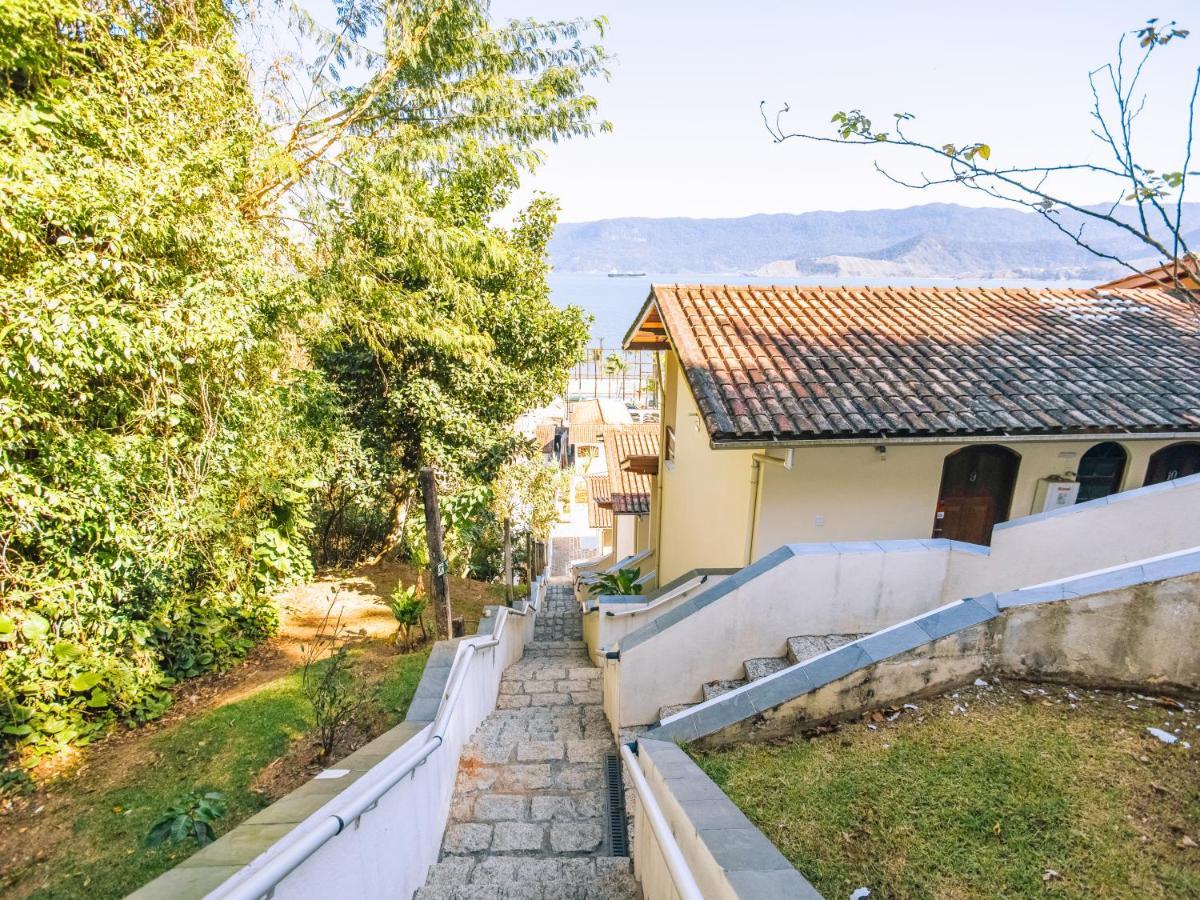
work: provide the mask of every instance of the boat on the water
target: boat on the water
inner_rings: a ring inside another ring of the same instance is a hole
[[[646,273],[644,272],[626,272],[610,271],[606,276],[612,278],[623,277],[645,277]]]

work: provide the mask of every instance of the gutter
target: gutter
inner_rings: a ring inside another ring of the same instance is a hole
[[[764,439],[718,442],[710,438],[709,447],[714,450],[792,449],[806,447],[827,447],[863,445],[876,446],[881,444],[894,445],[912,444],[941,445],[945,444],[1058,442],[1115,439],[1142,440],[1200,440],[1200,430],[1151,432],[1126,430],[1040,434],[939,435],[919,437],[878,435],[873,437],[821,438],[791,440],[772,440]]]

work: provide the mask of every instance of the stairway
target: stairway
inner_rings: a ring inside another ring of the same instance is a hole
[[[601,707],[600,670],[592,666],[581,638],[581,616],[566,579],[552,579],[545,605],[534,624],[534,640],[526,645],[524,657],[504,671],[496,708],[479,727],[462,754],[440,861],[430,868],[425,886],[416,892],[416,900],[560,900],[640,900],[642,893],[633,871],[624,847],[613,835],[604,762],[617,750]]]
[[[743,678],[712,681],[701,686],[703,703],[746,684],[763,678],[863,637],[863,634],[797,635],[788,639],[786,655],[778,657],[762,657],[743,660]],[[698,704],[694,702],[664,706],[659,711],[660,721]]]

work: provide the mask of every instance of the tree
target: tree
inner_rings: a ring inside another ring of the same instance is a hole
[[[1139,84],[1148,66],[1167,46],[1187,38],[1189,32],[1172,21],[1164,24],[1153,18],[1132,34],[1137,44],[1137,54],[1127,59],[1128,34],[1119,39],[1116,60],[1089,73],[1092,101],[1093,135],[1101,142],[1105,161],[1068,161],[1036,165],[998,165],[992,161],[993,147],[982,141],[953,142],[926,140],[911,136],[908,129],[915,116],[908,112],[894,113],[891,130],[882,130],[859,108],[833,114],[834,136],[788,131],[783,127],[786,105],[772,118],[767,115],[765,101],[759,106],[766,126],[776,143],[795,139],[901,150],[940,162],[946,168],[941,176],[900,177],[876,163],[875,169],[894,182],[918,190],[953,184],[1033,211],[1083,249],[1133,272],[1139,271],[1130,256],[1113,246],[1112,238],[1132,239],[1136,246],[1165,261],[1190,260],[1192,252],[1185,235],[1184,198],[1189,179],[1200,173],[1191,170],[1200,69],[1196,69],[1181,127],[1182,144],[1176,161],[1164,167],[1149,163],[1135,154],[1135,126],[1148,101]],[[1101,206],[1090,205],[1072,197],[1071,179],[1080,176],[1092,177],[1110,186],[1112,201]],[[1174,288],[1192,296],[1182,276],[1197,267],[1188,263],[1167,269]]]
[[[163,683],[229,664],[271,630],[275,613],[267,598],[273,587],[309,572],[307,486],[321,443],[321,380],[292,366],[302,295],[273,223],[247,221],[240,208],[268,145],[227,8],[218,0],[91,3],[86,0],[13,0],[0,5],[0,481],[0,731],[37,753],[87,739],[116,717],[135,722],[154,716],[171,701]]]

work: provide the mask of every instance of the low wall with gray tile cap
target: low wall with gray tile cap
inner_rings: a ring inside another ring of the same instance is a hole
[[[1200,693],[1200,548],[1151,559],[1045,585],[962,600],[878,632],[669,717],[644,735],[655,740],[694,741],[717,745],[808,730],[826,722],[953,687],[986,673],[1087,684]]]
[[[1200,474],[1119,493],[1057,510],[1019,518],[995,525],[990,549],[981,557],[958,556],[951,566],[941,599],[952,600],[989,591],[1003,591],[1190,548],[1200,533]]]
[[[412,742],[414,746],[425,741],[441,703],[455,656],[464,638],[435,642],[404,721],[331,767],[327,771],[289,793],[129,896],[142,900],[200,900],[261,855],[299,825],[322,814],[322,810],[382,762]],[[401,840],[404,845],[392,851],[387,865],[376,857],[376,846],[366,839],[357,847],[351,841],[334,839],[318,852],[329,857],[329,864],[313,867],[310,861],[276,888],[277,896],[391,896],[396,878],[387,867],[417,870],[421,884],[426,867],[436,859],[448,796],[457,771],[457,749],[442,753],[435,753],[418,769],[425,785],[408,778],[382,798],[371,825],[394,833],[386,841]],[[531,638],[535,615],[511,617],[506,627],[508,652],[519,657],[521,648]],[[420,828],[421,841],[408,840],[396,826],[399,807],[412,825],[423,813],[428,827]],[[493,617],[481,619],[478,634],[489,635],[496,624],[495,607],[489,607]],[[496,660],[495,685],[508,660]],[[520,601],[515,608],[529,609],[528,601]],[[347,866],[358,870],[351,878]]]
[[[642,739],[635,746],[639,763],[705,900],[818,900],[821,896],[688,755],[673,743]],[[634,834],[643,841],[651,833],[639,805]],[[657,853],[635,853],[635,865],[662,865]],[[657,873],[638,872],[644,885],[658,883]]]
[[[620,717],[613,722],[623,728],[657,722],[660,707],[700,701],[704,682],[742,678],[744,659],[785,656],[787,639],[796,635],[868,633],[937,606],[953,556],[985,554],[987,549],[945,540],[901,540],[895,541],[787,545],[684,602],[618,641],[619,660],[605,664],[616,671],[605,676],[605,710]]]

